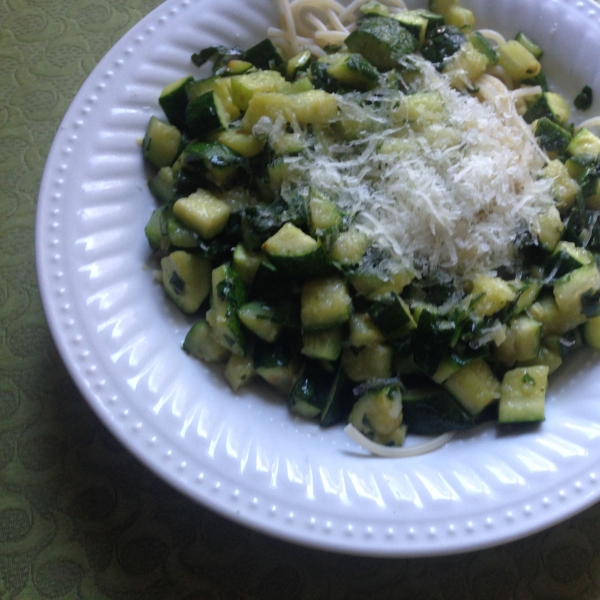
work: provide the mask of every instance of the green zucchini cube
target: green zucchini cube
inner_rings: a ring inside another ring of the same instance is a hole
[[[196,312],[210,293],[210,274],[211,270],[210,263],[207,259],[194,255],[182,250],[177,250],[161,260],[161,265],[163,284],[167,294],[183,312],[190,313]]]
[[[549,370],[547,366],[532,366],[519,368],[509,371],[505,374],[502,382],[498,412],[498,419],[499,423],[536,422],[544,420],[545,400]]]
[[[230,207],[224,202],[218,199],[208,191],[204,190],[199,190],[186,198],[182,198],[176,201],[173,207],[173,214],[184,224],[197,233],[205,240],[212,239],[217,235],[225,228],[231,212]]]
[[[304,284],[301,295],[301,315],[302,327],[304,331],[314,331],[328,329],[345,323],[349,318],[352,311],[352,300],[349,294],[345,280],[340,277],[334,276],[310,281]]]
[[[360,54],[381,71],[386,71],[397,66],[401,58],[414,52],[418,46],[418,40],[395,19],[377,16],[373,16],[359,22],[357,29],[348,36],[345,41],[346,45],[351,52]]]
[[[500,383],[493,374],[489,366],[482,357],[469,363],[447,379],[444,384],[445,389],[472,415],[476,415],[480,413],[490,404],[500,397]]]

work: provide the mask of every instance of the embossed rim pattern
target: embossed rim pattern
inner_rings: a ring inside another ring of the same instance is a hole
[[[459,437],[435,454],[399,461],[368,458],[337,429],[322,431],[312,424],[296,420],[262,388],[235,396],[228,391],[219,375],[185,356],[179,349],[189,321],[172,309],[152,280],[151,263],[142,229],[154,205],[145,185],[145,173],[137,144],[151,113],[159,114],[156,100],[163,85],[190,72],[189,54],[215,42],[244,45],[260,39],[267,26],[276,19],[272,0],[167,0],[124,36],[99,64],[82,87],[63,120],[51,150],[40,189],[36,226],[36,257],[40,289],[49,325],[63,360],[87,401],[121,442],[157,474],[185,494],[220,513],[246,525],[293,542],[336,551],[379,556],[420,556],[467,551],[510,541],[552,525],[595,503],[599,498],[600,418],[600,370],[596,356],[589,352],[575,355],[553,380],[548,398],[548,420],[540,427],[517,436],[498,434],[492,427]],[[559,74],[565,89],[578,91],[586,82],[600,90],[600,67],[582,58],[600,54],[600,9],[590,0],[572,3],[567,0],[471,0],[479,22],[513,36],[519,27],[543,42],[549,74]],[[577,73],[568,65],[583,65]]]

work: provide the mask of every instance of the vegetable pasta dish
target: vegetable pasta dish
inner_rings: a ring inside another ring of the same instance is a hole
[[[476,28],[476,15],[453,0],[429,0],[428,8],[408,10],[401,0],[355,0],[347,7],[334,0],[276,0],[281,14],[281,28],[270,28],[265,39],[249,49],[216,46],[202,49],[190,58],[197,68],[212,62],[212,76],[197,79],[191,75],[166,85],[158,100],[165,118],[151,117],[143,143],[143,154],[156,170],[148,184],[158,203],[144,231],[160,263],[158,278],[170,300],[195,319],[182,348],[205,363],[223,363],[226,380],[234,392],[254,379],[263,379],[283,396],[292,412],[327,427],[346,421],[348,434],[368,451],[381,456],[410,456],[439,448],[457,432],[493,420],[503,427],[543,421],[548,376],[559,367],[565,355],[585,344],[600,349],[600,212],[600,138],[593,133],[600,118],[571,120],[572,107],[583,112],[593,105],[593,91],[588,85],[568,99],[551,90],[543,68],[543,49],[523,31],[510,41],[496,31]],[[422,444],[403,446],[407,433],[432,438]]]

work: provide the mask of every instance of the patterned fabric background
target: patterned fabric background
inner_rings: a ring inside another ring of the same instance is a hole
[[[159,4],[160,0],[0,0],[0,599],[106,599],[121,600],[186,599],[346,599],[360,598],[428,600],[585,599],[600,599],[600,506],[534,537],[495,549],[446,558],[410,560],[367,559],[330,554],[288,545],[230,523],[172,491],[123,450],[98,421],[71,382],[54,347],[43,316],[35,278],[33,242],[36,196],[46,156],[61,118],[85,78],[105,52],[139,19]]]

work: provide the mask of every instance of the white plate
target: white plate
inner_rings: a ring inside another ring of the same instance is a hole
[[[430,555],[471,550],[509,541],[556,523],[597,501],[600,491],[600,366],[593,352],[579,354],[551,381],[545,424],[520,435],[500,435],[492,428],[459,438],[433,454],[401,461],[369,458],[337,428],[325,431],[289,416],[286,406],[260,389],[233,395],[218,374],[181,352],[181,344],[190,323],[167,302],[160,288],[153,283],[150,255],[142,230],[153,208],[138,144],[151,114],[159,114],[157,99],[162,86],[194,70],[189,55],[214,43],[246,46],[263,38],[267,27],[278,20],[274,0],[169,0],[132,29],[104,58],[78,93],[58,132],[47,163],[39,197],[36,238],[37,266],[45,310],[60,353],[82,393],[107,426],[138,458],[177,489],[218,512],[244,524],[291,541],[327,549],[371,555],[402,556]],[[555,79],[559,74],[570,99],[588,82],[600,94],[600,71],[595,57],[600,56],[600,9],[590,0],[472,0],[480,26],[494,26],[512,38],[521,29],[544,44],[546,66]]]

